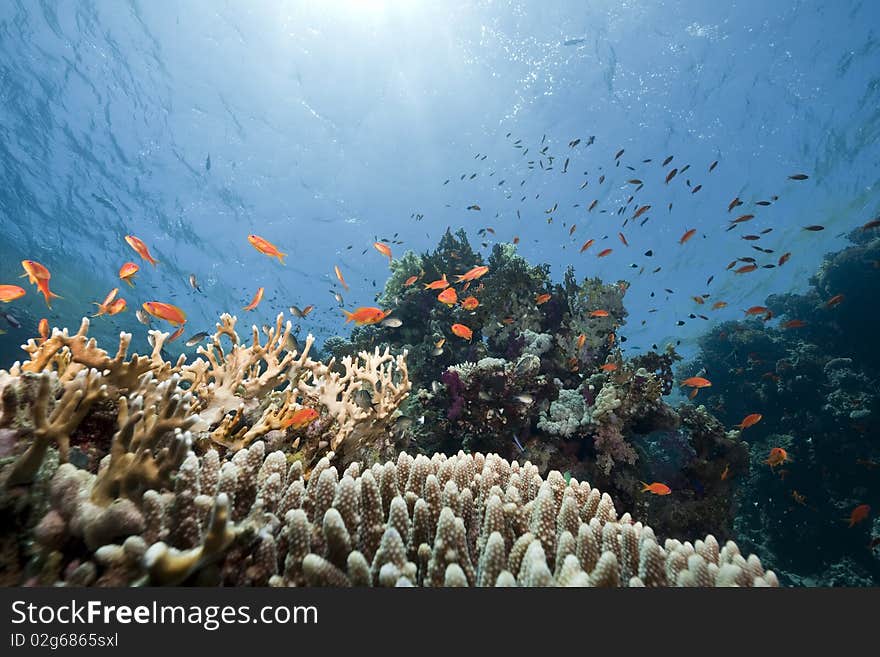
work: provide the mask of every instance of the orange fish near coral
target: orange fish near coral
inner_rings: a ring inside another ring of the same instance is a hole
[[[25,296],[26,292],[23,288],[13,285],[0,285],[0,302],[8,303]]]
[[[680,238],[679,243],[683,245],[696,234],[697,230],[692,228],[686,231]]]
[[[871,509],[870,505],[863,504],[854,508],[851,513],[849,520],[848,518],[850,528],[863,521],[869,516]]]
[[[465,325],[456,323],[451,326],[451,330],[455,336],[465,339],[469,341],[472,339],[472,330]]]
[[[47,268],[38,262],[31,260],[23,260],[21,263],[25,272],[22,277],[28,276],[30,283],[35,284],[40,292],[44,295],[48,307],[51,308],[51,298],[61,298],[56,294],[52,293],[49,288],[49,282],[51,275]]]
[[[645,482],[640,482],[643,487],[641,492],[649,492],[656,495],[668,495],[672,492],[670,488],[665,484],[658,482],[656,482],[649,484]]]
[[[125,236],[125,241],[144,259],[154,266],[158,264],[158,261],[154,259],[145,243],[138,238],[132,235]]]
[[[456,276],[456,282],[473,281],[485,275],[489,270],[489,266],[478,266],[473,268],[464,274]]]
[[[681,386],[684,386],[696,388],[700,388],[711,387],[712,383],[708,379],[697,376],[693,376],[695,377],[690,377],[681,382]]]
[[[739,425],[735,425],[741,430],[742,430],[755,425],[763,418],[761,414],[754,413],[746,416]]]
[[[129,286],[134,287],[132,280],[139,270],[139,266],[135,263],[131,262],[126,262],[121,267],[118,275],[120,279],[126,282]]]
[[[786,462],[790,462],[791,459],[784,448],[779,447],[775,447],[770,450],[768,458],[764,462],[772,468]]]
[[[38,330],[40,337],[37,344],[41,344],[47,340],[49,336],[50,329],[48,321],[46,318],[42,318],[38,325]]]
[[[110,304],[107,310],[107,314],[112,316],[121,313],[127,309],[127,304],[126,300],[122,298],[118,298]]]
[[[277,257],[283,266],[284,264],[284,259],[287,254],[282,252],[273,244],[267,240],[259,236],[250,233],[247,238],[249,243],[259,252],[270,257]]]
[[[830,299],[826,304],[826,308],[831,308],[836,306],[840,304],[845,298],[845,294],[837,294]]]
[[[756,315],[763,314],[767,313],[769,309],[763,306],[753,306],[743,312],[747,315]]]
[[[118,288],[113,288],[106,296],[103,302],[93,302],[93,304],[98,306],[99,310],[93,317],[97,317],[105,314],[109,314],[112,304],[118,293]]]
[[[592,311],[588,314],[592,318],[600,318],[607,317],[611,314],[607,310],[601,309],[596,310]]]
[[[334,265],[334,269],[336,277],[342,285],[345,290],[349,290],[349,287],[344,278],[338,266]]]
[[[418,280],[419,276],[417,275],[411,275],[404,283],[404,287],[408,287],[412,285]]]
[[[807,322],[802,320],[797,319],[793,319],[783,323],[781,326],[785,329],[793,329],[805,327],[807,324]]]
[[[442,290],[449,287],[449,283],[447,279],[446,274],[443,274],[441,278],[432,282],[424,285],[425,289],[438,290]]]
[[[242,309],[248,311],[254,311],[261,301],[263,297],[264,293],[264,287],[259,287],[257,291],[249,304]]]
[[[471,311],[475,309],[479,306],[479,302],[477,298],[473,296],[467,296],[461,303],[462,308],[468,311]]]
[[[178,307],[167,303],[152,301],[154,302],[146,302],[142,304],[143,310],[152,316],[169,322],[173,326],[181,326],[187,322],[187,315]]]
[[[392,260],[392,252],[389,246],[379,241],[373,243],[374,248],[380,253],[388,258],[390,264]]]
[[[552,298],[549,293],[545,293],[536,296],[535,301],[536,305],[542,305],[548,301]]]
[[[617,370],[618,368],[617,364],[613,363],[606,363],[608,364],[603,364],[600,368],[602,371],[607,372],[612,372]]]
[[[586,336],[583,333],[579,335],[577,342],[577,347],[579,350],[583,348],[585,344],[586,340]]]
[[[346,317],[346,323],[354,321],[357,326],[376,324],[386,318],[390,311],[384,311],[379,308],[373,307],[358,307],[354,312],[350,312],[343,310],[343,313]]]
[[[456,291],[453,287],[449,287],[444,290],[438,294],[437,298],[440,302],[445,304],[450,307],[454,305],[458,300]]]
[[[729,464],[727,464],[721,474],[720,479],[723,481],[727,479],[729,475]]]
[[[319,417],[318,412],[311,408],[303,408],[296,411],[282,426],[283,429],[291,428],[295,430],[299,430],[306,427]]]

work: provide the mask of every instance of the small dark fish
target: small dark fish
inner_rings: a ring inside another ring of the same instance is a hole
[[[479,205],[469,205],[471,206],[467,206],[467,210],[469,210],[480,211],[481,209]]]
[[[284,347],[287,351],[292,352],[300,352],[300,346],[296,338],[293,333],[289,333],[286,338],[284,343]]]
[[[793,180],[800,181],[808,179],[808,175],[799,173],[792,175],[788,176],[788,179]]]
[[[372,393],[362,388],[355,393],[355,404],[360,408],[364,410],[371,410],[374,406]]]
[[[703,185],[699,184],[692,189],[691,193],[693,194],[698,192],[702,187],[702,186]]]
[[[579,138],[569,142],[569,147],[572,148],[576,146],[581,142],[580,138]]]
[[[771,202],[769,201],[764,200],[756,202],[756,205],[763,206],[767,206],[771,205]]]
[[[0,315],[12,328],[17,329],[21,329],[22,325],[17,319],[17,318],[10,314],[5,312],[0,311]]]
[[[690,167],[690,164],[686,164],[680,171],[679,173],[683,173],[682,174],[687,171]]]
[[[706,285],[708,286],[714,279],[714,275],[711,275],[707,280]]]
[[[678,326],[682,326],[686,323],[684,321],[680,320],[676,322],[677,327]]]
[[[804,227],[804,230],[815,232],[824,230],[824,226],[820,225],[810,225]]]
[[[446,179],[443,184],[443,185],[447,185],[450,181],[450,179]]]
[[[562,172],[566,174],[567,170],[569,163],[569,158],[566,158],[564,162],[564,164]]]
[[[209,154],[206,159],[205,166],[206,171],[210,171],[211,167],[211,159],[210,154]]]
[[[185,343],[187,347],[192,347],[198,344],[208,337],[208,333],[203,331],[196,334],[190,337]]]
[[[718,160],[716,160],[710,165],[708,171],[710,172],[714,170],[718,163]]]
[[[652,250],[648,250],[643,254],[647,257],[651,257],[653,256],[653,252]]]
[[[189,282],[192,288],[201,293],[201,290],[196,277],[195,274],[190,274],[189,278]]]
[[[664,167],[666,166],[673,160],[674,156],[670,155],[662,162],[661,166]]]
[[[672,180],[678,172],[678,170],[674,168],[667,175],[665,181],[666,184]]]
[[[625,151],[624,149],[620,149],[616,154],[614,159],[617,160],[622,156]]]

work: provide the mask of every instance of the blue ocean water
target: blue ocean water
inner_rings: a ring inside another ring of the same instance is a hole
[[[8,365],[44,315],[52,325],[74,327],[118,281],[117,268],[129,259],[142,265],[133,290],[122,287],[130,312],[94,320],[92,333],[104,339],[122,330],[132,331],[145,349],[145,330],[130,311],[147,299],[173,302],[189,313],[191,332],[210,328],[224,310],[264,323],[292,304],[317,306],[301,328],[322,338],[347,330],[331,291],[338,288],[332,268],[338,264],[352,289],[344,294],[346,308],[371,304],[387,275],[387,262],[370,244],[397,235],[394,253],[433,248],[446,227],[465,227],[476,247],[478,229],[491,227],[486,244],[520,238],[519,251],[531,262],[549,262],[557,279],[568,264],[582,275],[629,280],[627,350],[679,339],[684,354],[707,323],[689,319],[693,295],[708,293],[730,305],[711,314],[712,321],[734,318],[772,292],[802,289],[826,252],[842,245],[844,233],[878,214],[876,143],[880,129],[879,5],[873,2],[584,2],[345,0],[223,3],[205,2],[3,2],[0,18],[0,283],[16,284],[22,258],[38,260],[52,271],[52,289],[63,297],[49,310],[36,291],[3,308],[24,325],[0,337],[2,363]],[[749,228],[773,228],[758,244],[793,255],[788,265],[739,277],[723,270],[728,261],[750,252],[743,230],[725,231],[731,198],[755,199],[780,196]],[[633,191],[628,178],[644,179],[651,220],[622,228],[617,209]],[[258,233],[289,254],[286,267],[259,254],[245,238]],[[140,260],[122,239],[129,233],[144,239],[160,264],[155,268]],[[553,170],[527,167],[544,143],[556,157]],[[261,285],[267,297],[253,314],[241,311]],[[690,170],[664,185],[665,171],[687,164]],[[678,239],[690,227],[698,233],[684,246]],[[806,224],[825,224],[822,234],[801,230]],[[190,272],[199,279],[201,295],[188,285]],[[597,241],[590,251],[577,252],[587,237]],[[810,174],[805,182],[786,179],[797,171]],[[596,250],[608,246],[614,253],[598,260]],[[551,225],[544,211],[558,203]]]

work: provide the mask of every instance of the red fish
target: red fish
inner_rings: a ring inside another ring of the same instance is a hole
[[[605,372],[609,372],[616,371],[618,368],[617,364],[613,363],[606,363],[608,364],[603,364],[600,368],[601,370]]]
[[[412,285],[418,280],[419,276],[417,275],[411,275],[404,283],[404,287],[408,287]]]
[[[18,286],[10,285],[0,285],[0,302],[8,303],[15,300],[23,297],[27,293],[24,289]]]
[[[826,304],[826,308],[831,308],[836,306],[840,304],[845,298],[845,294],[837,294],[830,299]]]
[[[758,268],[756,264],[749,264],[738,268],[733,271],[737,274],[741,274],[748,273],[754,271]]]
[[[698,388],[711,387],[712,383],[707,379],[703,377],[696,376],[685,379],[681,384],[683,386]]]
[[[746,416],[737,427],[741,430],[751,427],[758,423],[762,418],[761,414],[754,413]]]
[[[620,240],[624,245],[628,247],[629,245],[623,233],[619,231],[618,235]]]
[[[384,311],[375,307],[359,307],[354,312],[350,312],[343,310],[343,313],[346,317],[346,323],[354,321],[357,326],[368,325],[377,323],[386,318],[390,311]]]
[[[650,492],[656,495],[668,495],[672,492],[670,488],[664,483],[656,482],[649,484],[645,482],[640,482],[643,487],[641,492]]]
[[[473,296],[469,296],[461,301],[461,306],[466,310],[471,311],[475,309],[479,306],[479,302],[477,298]]]
[[[541,305],[545,303],[551,299],[551,295],[547,293],[536,295],[535,301],[536,305]]]
[[[166,303],[152,301],[154,302],[146,302],[142,304],[143,310],[152,316],[167,321],[174,326],[181,326],[186,323],[187,319],[186,314],[179,307]]]
[[[456,282],[472,281],[477,279],[488,273],[489,269],[488,266],[478,266],[473,268],[464,274],[456,276]],[[444,279],[445,281],[445,274]]]
[[[598,310],[591,311],[588,316],[596,318],[608,317],[611,314],[607,310],[601,309],[596,309]]]
[[[49,324],[47,318],[42,318],[38,325],[38,330],[40,337],[37,344],[41,344],[47,340],[49,336],[50,330]]]
[[[437,299],[448,306],[453,306],[457,301],[457,293],[453,287],[449,287],[444,290],[438,294]]]
[[[784,264],[789,260],[791,256],[791,252],[787,252],[780,256],[780,257],[778,261],[778,266],[782,266]]]
[[[770,451],[768,458],[764,462],[772,468],[786,462],[790,462],[791,459],[784,448],[778,447],[773,447]]]
[[[782,328],[789,329],[801,328],[807,325],[807,322],[802,320],[797,319],[793,319],[781,324]]]
[[[597,253],[597,257],[601,258],[607,256],[613,252],[613,249],[609,248],[607,248]]]
[[[118,274],[119,278],[124,281],[130,286],[134,287],[132,280],[139,270],[139,266],[135,263],[131,262],[126,262],[121,267]]]
[[[469,341],[472,339],[472,330],[465,325],[456,323],[451,326],[451,330],[455,336],[465,339]]]
[[[580,249],[580,253],[582,253],[588,249],[592,246],[595,240],[593,239],[589,239],[584,243]]]
[[[345,290],[349,290],[349,287],[344,278],[338,266],[334,265],[334,269],[336,277],[342,285]]]
[[[850,528],[863,521],[869,516],[871,509],[870,505],[863,504],[854,508],[851,513],[849,520],[848,518]]]
[[[679,241],[682,245],[692,238],[697,231],[696,229],[689,229],[682,235]]]
[[[282,426],[283,429],[291,428],[295,430],[299,430],[305,428],[319,417],[319,415],[317,411],[311,408],[301,408],[294,413]]]
[[[113,288],[106,296],[103,302],[93,302],[93,304],[98,306],[99,310],[93,317],[97,317],[106,314],[110,314],[111,305],[118,294],[118,288]]]
[[[275,245],[261,237],[253,234],[249,234],[247,240],[259,252],[270,257],[277,257],[283,266],[286,254],[281,252]]]
[[[158,261],[154,259],[150,253],[148,248],[144,242],[138,238],[132,235],[125,236],[125,241],[145,260],[154,266],[158,264]]]
[[[390,264],[392,260],[392,252],[389,246],[379,241],[373,243],[374,248],[380,253],[388,258]]]
[[[263,297],[264,293],[264,287],[259,287],[257,291],[249,304],[242,309],[247,311],[251,311],[255,310],[258,305],[261,301]]]
[[[441,290],[449,287],[449,282],[447,281],[446,274],[443,274],[441,278],[425,285],[425,289],[437,290]]]
[[[56,294],[52,293],[49,288],[49,282],[51,278],[50,272],[44,265],[32,260],[23,260],[21,263],[24,269],[25,273],[22,277],[28,276],[29,282],[36,285],[38,289],[44,296],[48,307],[51,308],[51,298],[61,298]]]

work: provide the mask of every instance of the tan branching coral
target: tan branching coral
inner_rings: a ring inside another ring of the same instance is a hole
[[[101,373],[108,388],[129,391],[136,387],[141,376],[155,368],[151,358],[134,354],[130,360],[126,360],[132,337],[130,333],[121,333],[116,355],[112,357],[104,350],[98,347],[95,339],[87,337],[90,323],[88,318],[83,318],[79,329],[72,337],[67,330],[54,329],[51,336],[41,344],[31,338],[23,348],[30,355],[30,359],[21,364],[17,363],[9,371],[14,377],[24,372],[39,373],[45,371],[54,371],[61,383],[71,381],[83,370],[94,369]]]
[[[23,433],[30,433],[32,440],[29,446],[16,460],[5,482],[6,487],[32,482],[45,458],[50,445],[57,448],[60,462],[65,462],[68,457],[71,433],[77,428],[94,403],[106,395],[106,388],[103,377],[94,369],[84,369],[61,385],[62,390],[60,399],[55,400],[55,391],[59,384],[59,376],[55,372],[44,371],[36,375],[36,398],[30,406],[31,424]]]

